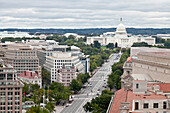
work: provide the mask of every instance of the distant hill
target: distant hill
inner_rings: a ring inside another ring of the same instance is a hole
[[[38,32],[41,33],[45,33],[49,34],[47,33],[60,34],[71,33],[75,33],[85,35],[91,35],[91,34],[95,35],[99,35],[105,32],[113,32],[117,29],[115,28],[90,28],[88,29],[0,29],[0,31],[18,31],[27,32],[34,33]],[[139,34],[144,35],[149,35],[164,34],[170,34],[170,28],[164,28],[160,29],[154,28],[156,29],[152,28],[127,28],[127,32],[130,34],[137,35]]]

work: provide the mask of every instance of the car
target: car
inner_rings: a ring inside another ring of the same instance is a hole
[[[69,102],[70,104],[73,100],[71,97],[69,100]]]
[[[92,86],[91,82],[90,84],[88,84],[89,87],[93,87]]]
[[[87,85],[85,84],[84,83],[83,88],[86,88]]]
[[[97,95],[100,95],[100,93],[101,92],[97,91]]]
[[[69,106],[68,102],[65,107],[69,107]]]

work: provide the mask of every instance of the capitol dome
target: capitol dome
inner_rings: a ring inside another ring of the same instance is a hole
[[[125,26],[122,24],[122,18],[120,22],[121,23],[117,26],[116,30],[116,34],[122,35],[126,35],[127,34]]]

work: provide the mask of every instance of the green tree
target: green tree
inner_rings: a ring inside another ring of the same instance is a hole
[[[80,91],[80,90],[82,87],[82,83],[77,80],[73,79],[71,83],[70,84],[71,90],[76,91],[74,92]]]
[[[53,103],[52,102],[48,102],[46,106],[45,105],[46,110],[47,108],[49,112],[52,113],[53,112],[55,107]]]
[[[43,84],[50,84],[50,72],[49,72],[43,68],[42,69],[41,73],[42,71],[42,80]]]
[[[26,93],[24,94],[29,94],[30,93],[29,89],[29,85],[25,83],[24,82],[24,86],[22,91]]]
[[[32,105],[31,109],[28,109],[26,113],[49,113],[47,109],[44,109],[39,106],[38,106],[33,107]]]
[[[84,73],[86,74],[79,73],[81,74],[78,74],[77,80],[81,82],[82,82],[82,84],[86,83],[87,81],[90,77],[89,73]]]
[[[170,40],[167,40],[164,45],[166,48],[170,48]]]
[[[101,45],[98,41],[94,41],[94,47],[100,49]]]
[[[133,43],[132,47],[149,47],[148,43],[144,42],[135,42],[137,43]]]
[[[32,92],[36,91],[41,87],[37,84],[31,84],[31,90]]]
[[[107,48],[112,49],[114,48],[114,44],[112,43],[108,43],[110,44],[106,45]]]
[[[83,107],[86,112],[89,112],[87,111],[94,113],[106,113],[108,107],[111,99],[111,95],[113,94],[111,91],[105,90],[103,92],[102,90],[102,95],[100,95],[100,96],[95,98],[94,100],[93,98],[91,102],[87,102]]]

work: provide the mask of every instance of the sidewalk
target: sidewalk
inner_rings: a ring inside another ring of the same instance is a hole
[[[53,113],[59,113],[63,110],[65,106],[55,106],[55,112]]]

